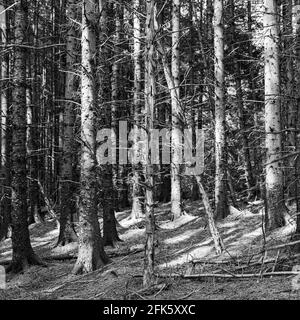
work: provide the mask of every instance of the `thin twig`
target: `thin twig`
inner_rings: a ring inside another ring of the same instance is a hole
[[[178,300],[183,300],[188,298],[194,294],[202,290],[200,289],[196,290],[195,290],[184,296],[178,298]]]

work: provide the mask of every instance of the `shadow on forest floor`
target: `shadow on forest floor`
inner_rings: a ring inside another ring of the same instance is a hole
[[[129,221],[130,209],[116,214],[119,225],[120,238],[124,241],[117,248],[107,248],[107,252],[113,261],[103,269],[84,276],[75,276],[70,273],[75,262],[74,259],[51,260],[50,257],[56,257],[63,254],[76,255],[77,248],[75,244],[60,248],[54,248],[58,234],[55,222],[48,222],[44,224],[36,224],[30,227],[32,244],[36,252],[42,257],[47,259],[48,268],[33,267],[24,273],[12,277],[8,277],[7,290],[0,290],[0,299],[123,299],[132,295],[133,300],[139,297],[133,293],[140,289],[141,279],[135,276],[142,274],[144,236],[145,230],[143,220]],[[159,205],[156,209],[156,213],[158,230],[156,236],[158,244],[156,250],[156,269],[158,273],[171,274],[169,273],[189,274],[192,260],[203,260],[202,264],[196,266],[194,272],[215,272],[220,266],[204,262],[233,261],[241,260],[246,257],[253,258],[255,253],[260,252],[265,242],[262,227],[262,211],[260,205],[252,206],[241,211],[231,208],[231,215],[217,225],[226,248],[225,252],[220,256],[216,256],[201,202],[186,202],[185,209],[186,214],[178,220],[170,222],[170,204]],[[168,278],[164,280],[167,289],[147,298],[152,299],[237,299],[299,299],[299,294],[292,291],[290,277],[274,277],[258,279],[227,279],[209,278],[200,280],[174,279]],[[268,246],[287,242],[295,226],[293,222],[286,226],[266,236]],[[11,258],[11,241],[7,240],[1,243],[0,252],[0,264]],[[267,253],[266,259],[276,256],[277,251]]]

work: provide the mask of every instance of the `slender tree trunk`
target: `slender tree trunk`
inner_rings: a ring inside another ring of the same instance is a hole
[[[142,109],[141,104],[142,100],[141,91],[141,75],[142,77],[141,68],[141,33],[140,10],[140,0],[133,0],[134,14],[133,20],[134,46],[134,54],[133,52],[134,60],[134,102],[133,100],[134,108],[134,127],[135,133],[133,139],[134,147],[135,152],[138,152],[137,147],[139,126],[141,122],[141,113]],[[141,184],[141,173],[142,169],[140,164],[133,164],[132,169],[133,169],[132,176],[132,206],[131,219],[137,219],[143,215],[143,211],[141,199],[142,195]]]
[[[32,129],[34,125],[33,120],[34,101],[33,100],[33,80],[31,83],[26,89],[26,95],[27,117],[27,148],[26,152],[28,155],[28,170],[31,175],[32,171],[33,163],[32,158],[33,149],[32,145],[33,139],[31,139],[32,135]],[[33,224],[36,222],[43,222],[37,218],[38,216],[35,217],[35,193],[32,193],[32,189],[33,181],[31,176],[30,176],[28,192],[29,204],[28,217],[28,221],[29,225]],[[30,67],[32,62],[30,55],[27,55],[26,67],[27,71],[26,78],[28,79],[32,79],[32,72]],[[32,43],[30,38],[31,34],[31,30],[30,30],[26,40],[30,43]]]
[[[182,215],[181,190],[181,179],[180,170],[182,162],[182,113],[180,101],[180,53],[179,49],[180,35],[180,0],[173,0],[172,15],[172,75],[174,84],[171,90],[172,121],[172,132],[171,143],[172,147],[171,180],[171,211],[173,219],[177,219]]]
[[[156,90],[155,73],[155,62],[154,58],[155,48],[155,41],[156,23],[157,5],[155,0],[147,0],[146,41],[145,64],[146,71],[145,86],[145,121],[146,135],[145,166],[145,210],[146,218],[145,216],[146,228],[146,240],[144,262],[143,284],[145,288],[149,286],[154,282],[154,259],[155,251],[154,247],[155,231],[154,199],[154,187],[153,166],[151,163],[151,131],[153,127]]]
[[[26,158],[26,66],[26,49],[20,46],[15,47],[15,60],[13,82],[12,127],[13,132],[12,151],[12,242],[12,247],[13,251],[12,258],[12,263],[8,269],[14,272],[18,272],[25,269],[34,264],[40,264],[41,262],[35,254],[31,246],[28,227],[27,216],[27,181]],[[26,44],[26,36],[28,9],[28,4],[26,0],[20,0],[15,7],[15,44],[20,45]]]
[[[284,225],[284,217],[285,207],[283,189],[283,178],[282,165],[280,161],[281,153],[282,149],[281,134],[280,75],[279,60],[279,33],[277,11],[277,5],[275,0],[264,0],[265,9],[264,18],[264,25],[265,35],[264,39],[265,55],[265,129],[266,137],[265,141],[266,147],[266,203],[267,207],[266,214],[266,221],[267,227],[271,230]]]
[[[96,168],[96,141],[95,126],[96,122],[95,115],[96,100],[95,85],[95,68],[96,36],[95,32],[97,17],[97,1],[84,0],[82,10],[82,37],[81,41],[82,47],[82,66],[81,89],[81,163],[80,161],[81,171],[80,180],[81,186],[79,204],[79,233],[78,237],[79,247],[77,260],[72,273],[87,273],[97,269],[104,265],[108,262],[108,258],[105,253],[97,215],[97,203],[96,199],[97,193]]]
[[[215,117],[215,112],[214,95],[213,88],[212,84],[214,76],[214,64],[210,61],[214,59],[208,58],[214,56],[214,37],[213,30],[214,8],[214,0],[206,0],[206,28],[207,41],[203,40],[203,37],[199,31],[198,31],[200,42],[200,46],[202,53],[204,63],[205,67],[205,80],[206,84],[209,103],[209,106],[211,109],[212,116]],[[203,49],[204,43],[206,43],[206,53]],[[209,56],[207,57],[207,51]]]
[[[189,57],[188,61],[190,73],[189,78],[189,85],[186,90],[185,94],[189,100],[189,105],[187,110],[188,114],[188,120],[187,122],[188,128],[192,130],[192,144],[196,146],[196,114],[197,110],[195,104],[196,97],[195,82],[195,66],[194,61],[195,63],[194,45],[195,43],[193,17],[194,15],[193,4],[191,1],[189,4],[189,17],[190,21],[189,30],[190,33],[189,38],[190,43],[189,44]],[[192,179],[188,178],[191,185],[191,192],[190,196],[192,201],[198,200],[199,196],[197,182],[193,177]],[[199,106],[200,110],[202,108]],[[198,94],[201,96],[201,93]],[[199,31],[202,32],[202,30]],[[201,75],[200,78],[201,80]]]
[[[73,163],[75,149],[74,142],[75,144],[74,138],[75,108],[73,103],[75,90],[75,82],[74,70],[76,47],[76,34],[74,22],[70,20],[66,39],[67,50],[66,57],[66,69],[67,71],[65,79],[65,98],[66,102],[64,107],[63,118],[63,152],[61,168],[60,187],[60,229],[58,241],[58,245],[64,245],[76,240],[77,239],[74,228],[73,221],[73,217],[76,210],[74,194],[73,169],[74,164]],[[76,20],[76,0],[68,0],[66,16],[67,15],[69,19]]]
[[[284,137],[285,152],[295,152],[296,148],[296,139],[297,135],[296,131],[297,121],[297,111],[298,107],[295,97],[296,92],[295,87],[295,75],[294,64],[295,60],[293,52],[294,48],[290,45],[291,39],[294,36],[293,31],[293,1],[289,0],[284,0],[282,4],[282,18],[283,28],[282,35],[283,49],[285,53],[284,57],[281,60],[282,70],[282,78],[284,93],[281,114],[283,122],[282,127],[286,129],[286,133]],[[285,179],[286,191],[288,198],[295,199],[297,196],[297,180],[295,176],[295,161],[294,157],[289,157],[285,162],[285,168],[284,173]]]
[[[215,185],[215,217],[219,219],[225,218],[229,213],[227,197],[226,179],[227,181],[226,172],[227,174],[226,165],[226,145],[225,122],[225,111],[224,80],[224,37],[223,14],[223,0],[214,0],[214,40],[215,62],[215,152],[216,162]]]
[[[111,70],[109,60],[111,60],[111,53],[108,45],[109,37],[111,31],[109,27],[110,19],[113,18],[111,4],[106,0],[99,1],[100,23],[100,32],[99,37],[100,45],[99,60],[101,67],[99,76],[100,82],[99,92],[101,108],[102,118],[100,121],[100,125],[107,127],[111,126],[112,120],[112,106],[107,104],[111,102],[111,96],[110,92],[111,86],[111,76],[110,78]],[[103,212],[103,233],[104,245],[114,247],[118,241],[120,241],[116,227],[115,208],[115,204],[116,190],[114,189],[113,178],[113,168],[112,164],[100,164],[100,173],[102,194],[101,201]]]
[[[117,148],[118,142],[119,130],[118,119],[120,103],[119,101],[120,83],[120,64],[119,60],[120,54],[120,49],[122,26],[122,18],[123,10],[120,9],[118,4],[115,4],[114,10],[115,20],[115,37],[114,46],[115,54],[113,63],[112,67],[111,86],[111,127],[113,131],[113,135],[112,139],[114,139]],[[113,190],[115,195],[114,198],[115,203],[114,204],[115,211],[118,211],[120,207],[119,205],[120,195],[120,172],[122,171],[117,164],[113,164],[112,169]]]
[[[59,0],[52,0],[52,28],[53,32],[52,41],[54,45],[52,51],[52,66],[50,74],[52,95],[51,99],[52,109],[52,113],[51,115],[53,124],[51,128],[52,135],[51,144],[51,154],[52,152],[51,165],[52,171],[49,189],[51,197],[54,203],[60,203],[59,183],[60,183],[60,167],[62,158],[61,131],[61,119],[63,115],[60,97],[64,96],[64,73],[59,71],[64,68],[64,55],[62,51],[62,47],[60,45],[62,41],[62,30],[61,26],[65,23],[64,19],[66,8],[66,2]]]
[[[10,129],[8,125],[9,123],[8,119],[9,113],[9,81],[7,80],[9,76],[9,55],[3,53],[1,56],[1,80],[0,87],[1,91],[0,95],[1,111],[1,166],[0,171],[1,177],[0,181],[1,185],[0,220],[0,241],[7,236],[11,212],[11,194],[9,186],[10,186],[9,149],[7,147],[10,142],[8,138]],[[0,33],[1,31],[0,40],[2,45],[4,46],[8,44],[8,25],[7,12],[4,11],[6,7],[6,1],[4,1],[4,5],[0,5],[0,12],[3,12],[0,16]]]
[[[244,100],[242,84],[241,68],[239,60],[240,49],[238,44],[236,44],[235,39],[236,34],[235,15],[235,4],[233,0],[230,0],[231,18],[230,28],[231,34],[231,49],[234,55],[233,60],[235,76],[236,102],[238,107],[240,128],[242,137],[244,166],[246,183],[248,191],[248,199],[253,197],[255,182],[253,176],[249,143],[247,134],[246,113],[244,109]]]
[[[8,103],[7,98],[7,83],[6,79],[8,78],[8,62],[7,55],[2,54],[0,67],[1,73],[1,95],[0,99],[1,107],[1,172],[5,169],[6,146],[5,132],[6,128],[7,106]],[[5,6],[1,4],[0,7],[0,38],[1,44],[4,48],[7,44],[7,26],[6,17]],[[1,179],[2,181],[2,176]]]
[[[295,92],[297,101],[297,107],[298,107],[296,115],[296,128],[299,133],[300,127],[300,112],[299,108],[300,102],[300,94],[298,89],[300,84],[300,0],[296,0],[294,8],[295,16],[295,25],[296,39],[295,52],[296,62],[295,83],[296,81],[295,87],[297,91]],[[294,238],[296,240],[300,239],[300,214],[299,216],[300,208],[300,201],[298,193],[297,195],[296,205],[298,216],[297,214],[296,226],[296,230]],[[299,179],[300,169],[300,160],[298,156],[295,162],[295,169],[296,189],[297,194],[298,192]],[[296,137],[295,143],[296,145],[296,149],[299,153],[300,147],[300,139],[299,134]],[[298,244],[295,249],[298,252],[300,252],[300,245]]]
[[[254,127],[256,127],[258,115],[257,114],[257,110],[260,110],[261,106],[259,101],[260,97],[258,93],[258,87],[256,79],[256,73],[254,69],[255,67],[251,65],[249,75],[249,87],[250,91],[249,96],[249,100],[252,100],[254,105],[254,113],[252,122]],[[260,190],[260,182],[259,182],[262,170],[262,166],[260,165],[261,161],[260,162],[261,157],[260,144],[254,144],[253,149],[253,162],[258,165],[252,167],[253,173],[254,184],[255,186],[253,192],[253,196],[258,197],[263,193],[263,190]],[[250,0],[247,3],[247,22],[248,26],[247,29],[250,36],[251,37],[248,46],[248,51],[249,57],[253,57],[254,47],[252,43],[253,31],[252,5]]]
[[[39,154],[38,156],[40,146],[39,131],[40,108],[39,89],[39,69],[38,65],[40,61],[38,52],[35,50],[33,59],[32,84],[32,111],[31,109],[32,122],[30,130],[30,142],[29,144],[31,149],[30,152],[30,188],[29,192],[31,211],[31,215],[36,217],[42,221],[43,217],[41,210],[41,196],[38,183],[41,169],[39,165]],[[34,3],[34,13],[33,34],[34,42],[35,46],[38,46],[40,32],[39,31],[39,16],[38,12],[39,8],[39,4],[37,0]]]

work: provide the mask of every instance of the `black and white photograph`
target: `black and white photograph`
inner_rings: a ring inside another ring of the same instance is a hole
[[[216,301],[300,300],[300,0],[0,0],[0,309],[12,300],[93,301],[92,318],[188,316],[199,319],[202,312],[201,301],[215,300],[209,309],[221,312]],[[75,317],[84,310],[84,304],[68,305]],[[44,312],[54,314],[56,307],[45,306]]]

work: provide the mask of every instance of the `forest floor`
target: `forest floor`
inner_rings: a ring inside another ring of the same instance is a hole
[[[200,201],[185,203],[185,215],[177,221],[170,221],[170,204],[162,204],[156,209],[157,221],[156,274],[160,275],[157,285],[147,290],[141,290],[142,279],[144,235],[145,230],[143,221],[129,220],[130,210],[117,213],[118,226],[120,237],[123,241],[119,243],[118,248],[105,248],[112,261],[105,268],[86,275],[77,276],[70,274],[75,262],[77,249],[75,244],[55,249],[58,232],[55,221],[30,226],[32,244],[35,250],[47,263],[47,267],[33,267],[22,274],[7,276],[7,290],[0,290],[0,299],[52,299],[137,299],[216,300],[227,300],[300,299],[300,292],[291,284],[297,282],[299,277],[288,273],[296,265],[300,264],[297,256],[292,253],[290,246],[284,246],[290,239],[295,227],[294,219],[290,218],[286,226],[266,235],[262,228],[263,206],[260,202],[252,203],[241,211],[231,207],[231,215],[217,225],[226,248],[225,252],[220,256],[216,256],[206,221],[204,209]],[[11,241],[8,239],[0,244],[0,265],[8,262],[11,257]],[[287,274],[265,277],[265,272],[287,272]],[[236,275],[254,274],[249,278],[237,278]],[[184,278],[191,275],[196,278]],[[213,273],[220,276],[212,276]]]

